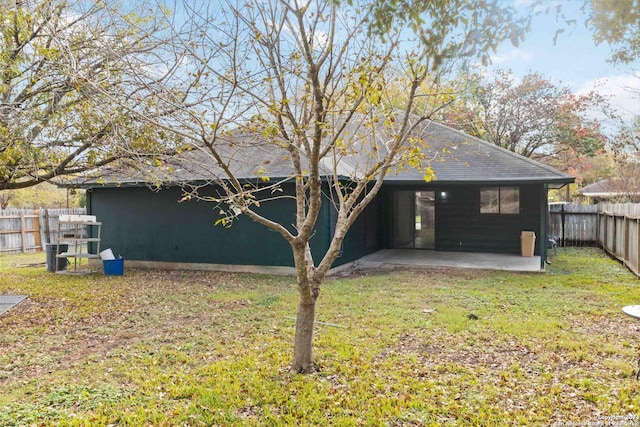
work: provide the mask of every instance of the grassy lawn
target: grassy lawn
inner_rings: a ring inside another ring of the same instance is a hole
[[[194,425],[336,425],[433,426],[574,425],[640,426],[640,382],[635,379],[640,346],[640,322],[622,314],[621,306],[640,303],[640,280],[596,249],[562,249],[545,275],[443,270],[377,273],[327,280],[318,303],[318,322],[316,333],[316,359],[322,371],[309,377],[289,373],[297,296],[293,278],[204,272],[126,270],[124,277],[94,275],[79,277],[54,275],[33,264],[44,260],[43,256],[0,257],[0,293],[29,294],[27,301],[0,317],[0,425]]]

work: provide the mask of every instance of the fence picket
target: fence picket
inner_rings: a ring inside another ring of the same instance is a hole
[[[549,206],[549,234],[557,237],[560,246],[571,246],[594,245],[597,243],[597,205],[559,204],[554,204]]]
[[[598,243],[606,252],[622,261],[630,270],[640,277],[640,204],[627,203],[623,204],[602,203],[598,205],[598,217],[600,222],[598,228],[601,233],[598,239]]]
[[[12,209],[0,210],[0,252],[23,252],[42,251],[45,243],[55,243],[55,233],[51,233],[50,230],[57,230],[57,220],[60,214],[82,215],[86,213],[86,209],[82,208],[74,208],[70,209],[48,209],[34,210]]]
[[[601,203],[597,205],[563,204],[553,204],[549,206],[549,220],[548,229],[549,235],[557,236],[560,246],[598,245],[606,252],[623,262],[632,271],[640,277],[640,204],[627,203],[622,204]]]

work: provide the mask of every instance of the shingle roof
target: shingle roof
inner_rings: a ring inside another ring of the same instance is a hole
[[[435,183],[507,183],[534,182],[560,186],[574,181],[573,177],[541,163],[519,155],[441,124],[427,121],[422,124],[420,135],[427,145],[425,151],[431,160],[430,164],[435,172]],[[195,149],[178,154],[168,159],[162,167],[112,172],[106,173],[99,179],[91,179],[78,184],[84,187],[143,184],[148,183],[181,183],[210,180],[216,176],[222,176],[221,170],[206,149]],[[233,135],[233,145],[222,143],[217,148],[238,179],[255,179],[261,172],[273,179],[290,177],[292,170],[291,165],[285,150],[252,135]],[[361,149],[344,156],[339,163],[338,174],[344,178],[348,178],[374,160]],[[384,180],[390,183],[413,182],[423,182],[423,172],[413,169],[390,172]],[[332,159],[325,158],[321,164],[321,173],[326,176],[332,175]]]
[[[622,178],[606,178],[584,187],[578,191],[578,194],[588,197],[601,198],[614,197],[620,195],[636,195],[640,193],[640,179]]]
[[[423,137],[435,151],[441,152],[445,147],[449,153],[439,155],[431,164],[436,176],[436,183],[461,183],[484,182],[490,183],[528,182],[545,182],[551,184],[563,185],[574,181],[573,177],[546,165],[497,146],[493,144],[438,123],[431,122],[427,127]],[[389,176],[388,180],[420,180],[420,173],[414,170],[395,176]]]

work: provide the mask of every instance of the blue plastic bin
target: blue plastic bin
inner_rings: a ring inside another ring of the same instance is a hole
[[[107,275],[111,275],[122,276],[124,272],[124,258],[118,258],[113,260],[103,260],[104,274]]]

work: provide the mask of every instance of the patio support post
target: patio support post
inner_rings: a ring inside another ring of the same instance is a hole
[[[543,184],[541,194],[540,206],[543,206],[540,213],[540,227],[538,233],[538,245],[540,257],[540,269],[544,270],[547,259],[548,225],[549,212],[548,199],[548,184]]]

